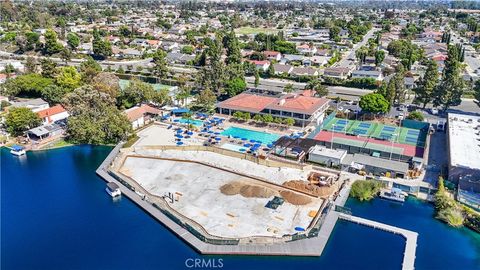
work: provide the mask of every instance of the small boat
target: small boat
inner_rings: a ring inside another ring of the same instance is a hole
[[[121,195],[121,192],[119,187],[116,183],[112,182],[108,182],[110,183],[107,183],[106,192],[113,198]]]
[[[10,153],[17,156],[21,156],[26,154],[25,148],[21,146],[17,145],[13,145],[11,148],[11,149]]]
[[[399,202],[405,202],[406,195],[403,193],[401,189],[397,188],[393,188],[389,191],[390,190],[381,190],[380,193],[380,197],[385,199],[394,201]]]

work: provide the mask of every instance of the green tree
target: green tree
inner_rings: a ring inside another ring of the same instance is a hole
[[[227,51],[227,58],[226,60],[227,64],[240,64],[241,62],[241,55],[238,40],[233,30],[231,30],[228,34],[224,36],[224,41],[225,47]]]
[[[285,85],[283,91],[286,93],[292,93],[294,89],[293,86],[293,84],[289,83]]]
[[[235,78],[235,79],[226,82],[225,90],[230,97],[234,96],[242,92],[246,89],[246,85],[245,81],[244,81],[239,78]]]
[[[216,97],[213,91],[208,88],[203,90],[198,94],[194,104],[199,107],[205,110],[206,111],[210,111],[214,110],[214,108],[216,101]]]
[[[270,77],[274,77],[275,75],[274,63],[271,63],[268,68],[267,71],[267,75]]]
[[[194,47],[189,45],[182,47],[181,52],[182,53],[191,55],[189,54],[193,54],[194,50]]]
[[[39,126],[41,124],[41,120],[38,115],[28,108],[24,107],[18,107],[14,108],[11,108],[8,113],[6,117],[6,121],[5,123],[7,127],[8,132],[14,136],[23,135],[21,134],[29,129]]]
[[[100,92],[106,93],[107,94],[113,98],[117,98],[119,94],[120,90],[120,80],[115,74],[107,72],[100,72],[91,79],[91,85]]]
[[[21,75],[14,78],[8,80],[3,84],[0,85],[0,93],[5,96],[14,97],[19,95],[23,95],[31,97],[37,97],[41,96],[44,89],[48,86],[53,83],[52,79],[42,77],[41,75],[33,73],[29,74]]]
[[[79,69],[84,83],[90,83],[93,78],[99,74],[102,70],[101,66],[91,57],[89,55],[86,60],[81,63]]]
[[[67,132],[69,139],[76,143],[99,144],[113,144],[117,143],[121,140],[125,140],[131,132],[132,127],[125,114],[118,110],[115,104],[115,100],[107,94],[101,92],[89,85],[85,85],[76,89],[72,92],[67,94],[63,100],[63,104],[70,114],[67,126]]]
[[[94,56],[101,59],[105,59],[111,55],[112,55],[112,50],[110,42],[101,37],[97,29],[94,29],[93,35],[93,39],[92,44]]]
[[[13,66],[12,64],[8,63],[9,64],[5,65],[3,73],[8,75],[7,76],[8,78],[11,73],[15,73],[16,71],[16,70]]]
[[[80,41],[79,36],[72,32],[67,34],[67,43],[71,49],[71,50],[75,51],[80,44]]]
[[[262,122],[263,120],[263,119],[262,115],[258,114],[256,114],[255,116],[254,114],[253,120],[257,122]]]
[[[263,116],[263,122],[268,123],[272,123],[274,120],[272,115],[271,114],[267,114]]]
[[[290,117],[290,118],[283,119],[285,120],[283,121],[285,125],[289,126],[289,127],[294,125],[295,124],[295,120],[294,119]]]
[[[424,116],[421,112],[417,111],[414,111],[408,114],[407,119],[419,121],[424,121]]]
[[[53,105],[63,102],[61,101],[68,92],[68,90],[64,88],[58,86],[54,84],[52,84],[48,86],[42,91],[42,98],[50,104]]]
[[[254,78],[255,78],[254,83],[255,88],[257,88],[259,84],[260,78],[258,69],[255,69]]]
[[[130,81],[128,86],[122,92],[118,99],[118,103],[121,107],[128,108],[132,107],[138,104],[146,102],[151,101],[155,95],[155,91],[152,85],[141,81],[136,79]]]
[[[59,72],[56,78],[56,82],[59,87],[64,88],[68,91],[72,91],[73,90],[81,85],[81,76],[78,72],[76,68],[72,66],[68,66],[60,68]]]
[[[54,79],[57,74],[57,64],[50,59],[49,58],[45,58],[41,60],[40,59],[41,75],[46,78],[50,78]]]
[[[239,120],[243,119],[243,112],[239,111],[235,111],[237,112],[234,112],[232,116],[237,120]]]
[[[376,66],[379,66],[383,61],[385,57],[385,52],[382,50],[377,50],[375,53],[375,62]]]
[[[49,29],[45,32],[44,39],[45,37],[44,54],[48,55],[52,55],[60,52],[63,47],[62,46],[57,40],[57,34],[51,29]]]
[[[431,60],[427,63],[427,69],[423,77],[419,82],[417,88],[414,89],[416,96],[415,101],[421,104],[425,108],[427,104],[431,102],[433,98],[433,94],[438,84],[438,78],[439,80],[438,71],[438,67],[435,61]]]
[[[365,95],[361,97],[359,104],[359,105],[363,111],[371,113],[384,113],[388,112],[389,108],[389,104],[387,100],[385,99],[383,95],[376,93],[371,93]]]
[[[35,59],[36,58],[31,57],[27,57],[25,65],[25,72],[28,73],[36,73],[37,69],[37,63]]]
[[[308,89],[314,90],[317,96],[322,97],[327,96],[328,94],[328,89],[324,84],[323,86],[319,80],[311,80],[307,86]]]
[[[448,53],[448,58],[445,62],[444,74],[441,82],[435,90],[433,96],[434,96],[433,101],[434,106],[442,106],[444,110],[447,110],[449,107],[459,105],[461,102],[461,97],[465,90],[466,85],[460,73],[460,64],[457,58],[458,54],[458,48],[455,46],[449,46]]]
[[[166,78],[168,72],[168,68],[166,58],[166,52],[161,49],[158,49],[153,56],[153,60],[154,66],[153,71],[154,75],[162,79]]]

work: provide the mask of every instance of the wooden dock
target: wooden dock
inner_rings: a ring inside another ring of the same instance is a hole
[[[418,233],[389,225],[366,219],[342,213],[338,214],[341,219],[345,220],[373,228],[382,230],[403,236],[406,240],[406,243],[403,260],[402,267],[403,270],[410,270],[414,269],[415,258],[418,234]]]

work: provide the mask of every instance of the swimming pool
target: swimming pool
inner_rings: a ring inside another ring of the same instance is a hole
[[[242,128],[234,127],[229,127],[220,134],[224,136],[229,136],[241,138],[245,138],[248,140],[252,140],[261,141],[264,145],[270,144],[277,140],[280,136],[279,135],[263,132],[246,129]]]
[[[203,121],[199,120],[191,119],[180,118],[178,122],[180,123],[187,124],[192,124],[196,126],[201,126],[203,125]]]
[[[227,143],[226,143],[222,145],[221,148],[238,152],[240,152],[244,153],[248,148],[241,146],[243,145],[238,145]]]

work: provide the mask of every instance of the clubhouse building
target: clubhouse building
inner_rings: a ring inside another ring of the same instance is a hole
[[[304,127],[312,123],[319,124],[323,119],[328,106],[328,100],[324,98],[313,97],[314,91],[309,90],[305,90],[300,92],[286,94],[284,93],[279,93],[272,95],[249,92],[245,92],[221,102],[217,103],[217,112],[226,115],[233,115],[234,111],[249,112],[252,116],[257,114],[266,115],[270,114],[274,117],[287,118],[293,118],[296,125]]]

